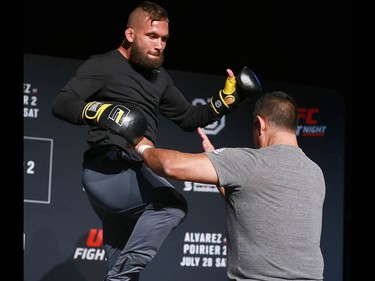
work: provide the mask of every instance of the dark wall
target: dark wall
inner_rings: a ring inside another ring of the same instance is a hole
[[[24,255],[24,281],[102,281],[104,272],[104,254],[101,248],[101,231],[100,222],[91,208],[81,185],[82,154],[86,148],[87,127],[71,125],[53,117],[51,113],[51,104],[59,89],[69,80],[82,60],[24,54],[24,237],[23,249]],[[343,281],[344,231],[344,159],[345,129],[344,120],[346,115],[344,103],[341,96],[334,90],[315,86],[263,81],[265,90],[283,90],[294,96],[299,104],[300,120],[298,139],[300,145],[307,155],[320,165],[325,175],[327,187],[323,221],[322,248],[325,260],[325,281]],[[189,281],[193,280],[226,281],[226,241],[224,203],[214,186],[196,183],[171,181],[188,200],[190,209],[187,219],[170,236],[155,259],[142,273],[142,280],[164,280]],[[252,98],[220,121],[205,128],[215,146],[252,146],[250,116],[253,103]],[[175,83],[192,103],[205,103],[212,94],[221,88],[225,80],[225,76],[175,71],[170,71]],[[197,134],[183,132],[172,123],[161,117],[157,146],[193,152],[201,151],[201,142]],[[196,252],[203,245],[203,253]]]

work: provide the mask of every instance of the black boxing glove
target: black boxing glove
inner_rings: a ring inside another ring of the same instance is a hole
[[[94,126],[98,126],[102,128],[111,130],[125,138],[129,143],[134,144],[138,143],[146,131],[147,127],[147,122],[143,113],[138,109],[130,105],[114,104],[95,101],[87,103],[82,112],[82,119],[87,125]]]
[[[216,95],[211,98],[210,105],[216,114],[220,116],[224,115],[230,112],[230,111],[248,98],[262,91],[262,86],[254,72],[245,66],[239,73],[236,77],[227,77],[224,88]]]
[[[248,98],[257,94],[261,92],[262,90],[262,86],[259,80],[256,75],[253,71],[246,67],[244,67],[239,73],[236,77],[237,87],[236,87],[238,95],[240,99],[240,103],[247,99]]]

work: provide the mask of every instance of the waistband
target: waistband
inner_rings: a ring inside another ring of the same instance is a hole
[[[98,146],[94,146],[85,151],[83,156],[84,162],[100,157],[101,158],[109,158],[107,157],[114,158],[110,160],[120,160],[120,159],[129,163],[130,164],[142,164],[143,160],[135,151],[131,151],[123,149],[115,145],[100,145]]]

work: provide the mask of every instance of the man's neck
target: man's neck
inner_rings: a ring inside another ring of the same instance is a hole
[[[117,48],[120,53],[127,59],[129,58],[129,55],[127,50],[121,45],[122,46],[120,46]]]

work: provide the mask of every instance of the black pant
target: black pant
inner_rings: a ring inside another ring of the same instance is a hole
[[[187,203],[183,196],[175,190],[173,186],[163,178],[156,175],[148,168],[139,163],[129,161],[127,155],[116,147],[107,146],[90,154],[86,154],[83,167],[82,182],[91,204],[102,222],[104,243],[107,261],[107,270],[106,281],[134,281],[139,280],[139,274],[154,257],[169,234],[175,227],[183,221],[187,213]]]

